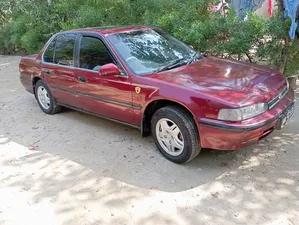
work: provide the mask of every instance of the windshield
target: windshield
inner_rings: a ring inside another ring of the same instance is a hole
[[[188,63],[188,60],[198,54],[192,48],[168,34],[163,32],[151,29],[140,30],[129,32],[119,33],[108,35],[108,39],[114,46],[118,53],[131,70],[133,72],[138,75],[143,75],[170,69]]]

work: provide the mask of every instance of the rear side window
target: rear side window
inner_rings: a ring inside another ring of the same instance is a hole
[[[56,36],[48,46],[47,50],[45,52],[43,57],[43,61],[49,63],[53,63],[54,61],[54,54],[55,46],[57,39],[57,38]]]
[[[110,55],[109,51],[107,49],[102,41],[97,38],[85,36],[83,36],[81,40],[80,47],[80,68],[97,71],[99,70],[100,66],[111,63],[114,63],[114,61]]]
[[[74,51],[76,36],[75,34],[63,34],[59,36],[56,44],[54,58],[54,63],[57,64],[69,66],[73,66],[74,64],[74,60],[73,55],[74,57]]]

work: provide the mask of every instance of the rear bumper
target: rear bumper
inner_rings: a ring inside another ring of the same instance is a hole
[[[27,91],[33,94],[33,88],[31,79],[23,76],[20,76],[20,81],[22,85],[23,85],[26,90]]]
[[[221,150],[235,150],[240,149],[253,144],[257,142],[261,139],[269,134],[274,130],[280,116],[291,104],[294,104],[294,92],[291,88],[282,100],[274,107],[268,111],[256,117],[240,122],[228,122],[204,118],[200,119],[199,124],[199,130],[200,136],[201,146],[205,148],[209,148]]]

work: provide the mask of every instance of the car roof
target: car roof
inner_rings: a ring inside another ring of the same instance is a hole
[[[103,27],[98,27],[82,28],[71,30],[65,32],[96,32],[104,35],[109,34],[119,33],[124,32],[128,32],[136,30],[142,30],[151,28],[153,27],[147,26],[107,26]]]

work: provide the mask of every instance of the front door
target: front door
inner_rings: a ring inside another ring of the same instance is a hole
[[[104,116],[109,118],[128,123],[133,123],[133,109],[130,77],[122,75],[101,76],[99,72],[101,66],[110,63],[118,64],[110,53],[103,42],[99,38],[91,36],[83,36],[80,38],[79,45],[79,67],[76,72],[76,75],[79,82],[77,88],[84,110]]]
[[[74,54],[76,38],[77,34],[61,34],[56,37],[49,45],[43,56],[43,67],[42,72],[44,75],[47,84],[50,89],[52,94],[57,101],[64,104],[80,108],[80,102],[78,101],[76,92],[74,90],[78,82],[75,75],[74,58]]]

